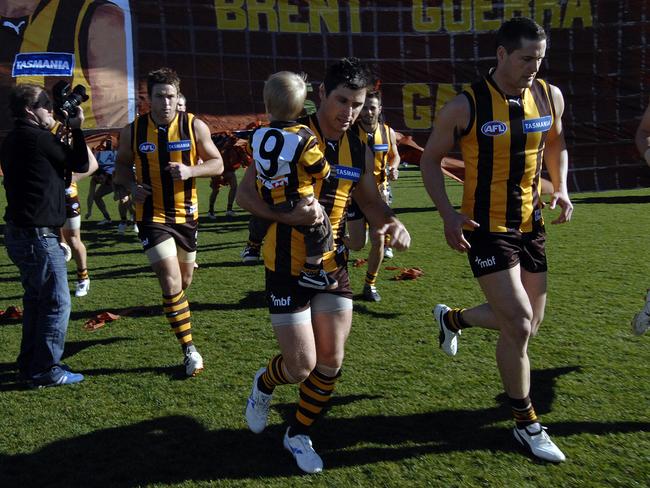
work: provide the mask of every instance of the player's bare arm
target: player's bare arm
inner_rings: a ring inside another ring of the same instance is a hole
[[[549,85],[552,98],[555,109],[555,114],[554,123],[549,132],[546,141],[544,152],[544,161],[550,177],[554,190],[550,202],[550,208],[554,209],[558,204],[561,209],[561,214],[551,223],[556,224],[570,221],[573,213],[573,207],[568,194],[567,185],[568,163],[568,154],[565,141],[561,119],[564,109],[564,101],[561,91],[553,85]]]
[[[650,103],[644,113],[642,119],[635,136],[635,142],[639,152],[645,159],[648,165],[650,165]]]
[[[366,168],[353,194],[354,199],[361,209],[371,227],[375,229],[379,234],[390,235],[390,246],[400,250],[407,249],[410,245],[410,235],[404,226],[396,217],[394,213],[382,199],[380,195],[373,175],[374,161],[374,157],[371,151],[367,147],[366,152]]]
[[[123,33],[125,29],[123,12],[118,6],[107,3],[97,7],[89,26],[88,41],[88,61],[89,65],[88,78],[93,90],[93,99],[98,106],[110,107],[123,104],[127,97],[127,83],[124,76],[126,72],[126,40],[124,35],[116,35],[116,33]],[[125,112],[107,110],[103,118],[97,118],[97,127],[112,127],[126,122]],[[105,48],[110,44],[110,49]]]
[[[401,161],[398,149],[397,148],[397,144],[395,131],[391,128],[389,128],[389,135],[391,146],[391,151],[389,155],[389,160],[387,164],[389,171],[388,175],[390,180],[398,180],[399,172],[398,168]]]
[[[316,199],[309,201],[302,199],[291,212],[286,213],[273,211],[267,203],[262,200],[256,189],[256,170],[254,165],[250,165],[246,170],[245,174],[238,186],[236,197],[236,201],[238,205],[257,217],[282,223],[291,226],[320,224],[323,220],[321,208]]]
[[[131,133],[130,124],[121,129],[113,179],[113,184],[125,190],[119,192],[121,198],[125,192],[130,193],[134,200],[141,203],[151,194],[151,190],[150,186],[146,185],[137,184],[133,170],[134,156],[131,146]]]
[[[87,145],[89,166],[87,171],[83,173],[72,173],[72,182],[75,183],[93,174],[98,168],[98,163],[95,157]]]
[[[470,123],[470,107],[466,96],[460,95],[453,99],[442,108],[435,119],[433,129],[421,156],[420,165],[423,180],[426,190],[436,206],[444,223],[444,231],[447,242],[450,247],[460,252],[466,252],[470,247],[462,232],[464,224],[476,228],[480,225],[454,209],[448,197],[445,187],[444,177],[441,167],[442,160],[453,148],[457,140]]]
[[[168,167],[171,174],[172,178],[186,180],[189,178],[218,176],[222,174],[224,169],[223,160],[221,155],[211,138],[209,127],[204,122],[195,117],[193,124],[197,149],[197,153],[203,162],[203,164],[192,166],[186,166],[179,162],[170,162]]]

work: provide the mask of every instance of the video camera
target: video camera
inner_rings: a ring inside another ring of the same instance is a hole
[[[89,99],[85,87],[79,84],[70,90],[71,86],[68,82],[61,80],[55,84],[52,90],[54,113],[65,120],[74,115],[78,106]]]

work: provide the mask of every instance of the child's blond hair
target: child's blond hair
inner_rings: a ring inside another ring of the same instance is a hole
[[[270,76],[264,85],[263,94],[266,109],[273,119],[286,121],[291,120],[295,120],[302,113],[307,92],[306,80],[306,75],[287,71],[280,71]]]

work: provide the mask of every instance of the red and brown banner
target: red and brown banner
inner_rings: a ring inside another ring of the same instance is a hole
[[[479,0],[405,0],[401,1],[329,0],[154,0],[123,1],[43,0],[0,3],[0,22],[7,20],[6,33],[18,29],[17,35],[37,17],[25,10],[6,13],[9,5],[34,3],[39,9],[55,2],[59,8],[71,8],[69,16],[75,20],[77,68],[92,94],[92,109],[97,127],[116,127],[147,108],[144,78],[149,70],[168,65],[179,72],[190,111],[202,115],[216,131],[243,127],[263,114],[262,89],[264,81],[273,71],[290,70],[307,73],[315,93],[329,62],[345,56],[358,56],[373,65],[381,81],[385,118],[390,125],[424,145],[436,113],[444,103],[495,64],[494,32],[504,20],[519,15],[531,16],[546,28],[549,35],[548,50],[539,75],[562,90],[566,103],[564,125],[570,156],[570,187],[576,191],[634,187],[649,183],[649,171],[634,149],[633,136],[650,94],[650,3],[645,0],[525,0],[501,1]],[[4,87],[16,82],[10,75],[16,58],[4,56],[0,69]],[[113,25],[111,40],[102,39],[102,31]],[[40,41],[38,52],[49,46]],[[87,9],[81,18],[79,8]]]

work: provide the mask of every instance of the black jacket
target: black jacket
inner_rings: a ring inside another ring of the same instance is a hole
[[[61,227],[66,220],[65,203],[65,170],[82,173],[88,171],[89,162],[86,143],[81,129],[72,130],[72,147],[67,146],[60,141],[49,131],[25,121],[17,120],[14,128],[4,141],[0,150],[0,163],[4,177],[3,183],[5,188],[7,201],[5,220],[19,227]]]

